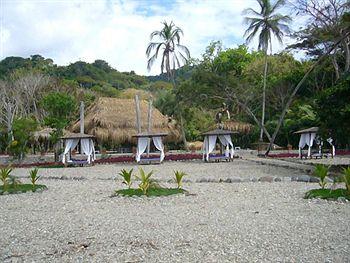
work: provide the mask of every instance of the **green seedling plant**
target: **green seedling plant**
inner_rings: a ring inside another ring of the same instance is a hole
[[[21,181],[15,177],[13,176],[9,176],[9,184],[13,189],[17,190],[18,187],[21,183]]]
[[[132,169],[128,171],[124,169],[122,169],[118,174],[123,177],[123,184],[126,184],[130,190],[132,183],[131,179],[132,177],[133,169]]]
[[[153,176],[153,171],[146,173],[141,167],[139,170],[140,177],[136,176],[137,179],[141,181],[139,185],[139,189],[143,192],[144,195],[147,195],[150,188],[158,188],[159,186],[159,185],[155,180],[151,179],[152,174]]]
[[[327,176],[329,171],[329,167],[321,164],[317,164],[315,167],[315,169],[313,175],[319,178],[320,180],[319,184],[322,189],[324,189],[327,183],[325,180],[326,176]]]
[[[348,192],[349,195],[350,193],[350,167],[346,167],[348,168],[344,168],[343,171],[343,182],[345,183],[347,192]]]
[[[2,182],[4,190],[6,191],[9,183],[10,181],[10,175],[12,171],[12,168],[9,166],[1,169],[0,170],[0,179]]]
[[[180,189],[181,189],[182,185],[182,183],[183,177],[187,175],[186,173],[179,171],[174,171],[176,181],[177,185],[177,188]]]
[[[36,168],[34,169],[29,172],[29,177],[32,185],[34,189],[35,188],[37,180],[41,177],[39,176],[38,175],[38,170],[39,172],[38,168]]]

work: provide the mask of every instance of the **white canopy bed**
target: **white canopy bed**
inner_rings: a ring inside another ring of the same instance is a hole
[[[318,127],[310,127],[312,128],[305,129],[295,132],[295,134],[300,134],[300,138],[298,147],[299,149],[299,158],[304,158],[302,157],[309,158],[321,158],[324,156],[328,157],[328,155],[324,155],[322,151],[323,142],[322,138],[318,135],[319,129]],[[335,147],[333,143],[333,139],[328,137],[327,141],[330,145],[331,147],[330,156],[334,157],[335,155]],[[312,148],[314,144],[318,145],[318,152],[314,153],[311,152]],[[307,145],[308,149],[306,157],[302,153],[303,148]]]
[[[220,129],[216,129],[202,134],[204,136],[203,149],[203,160],[207,162],[212,161],[218,161],[222,160],[229,161],[233,159],[234,155],[234,148],[231,137],[232,134],[237,133],[231,131]],[[217,141],[219,141],[221,145],[220,153],[218,154],[213,154],[214,149],[215,151]]]
[[[132,136],[137,138],[137,149],[135,157],[137,163],[145,164],[148,163],[162,163],[165,157],[163,138],[168,135],[165,133],[143,133],[138,135]],[[152,144],[153,144],[155,148],[159,153],[159,155],[151,154],[150,152],[151,148],[150,150]]]
[[[63,142],[64,146],[64,150],[62,154],[62,163],[66,165],[72,164],[73,165],[77,165],[92,164],[95,160],[95,154],[94,141],[93,143],[94,136],[86,134],[80,133],[71,133],[61,138]],[[72,158],[72,151],[79,146],[80,146],[80,154],[85,156],[86,159],[76,159]]]

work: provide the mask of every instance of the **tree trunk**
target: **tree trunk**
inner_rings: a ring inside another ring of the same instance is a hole
[[[183,119],[181,111],[180,113],[180,118],[181,130],[182,138],[185,150],[188,151],[188,145],[185,133]]]
[[[332,62],[334,67],[336,80],[334,81],[338,81],[339,77],[340,79],[339,66],[336,60],[336,54],[333,54],[332,57]]]
[[[349,72],[350,68],[350,54],[349,45],[347,39],[348,38],[346,38],[342,40],[343,48],[344,46],[345,58],[345,63],[344,72]]]
[[[265,114],[266,96],[266,91],[267,73],[267,69],[268,65],[267,60],[267,50],[265,50],[265,54],[264,69],[263,89],[262,107],[262,108],[261,127],[264,127],[265,118]],[[264,132],[262,128],[261,128],[260,133],[260,137],[259,139],[261,143],[263,140],[263,134]]]
[[[12,127],[13,121],[13,117],[14,113],[12,108],[10,104],[10,102],[7,106],[7,131],[8,137],[8,141],[10,144],[13,139],[13,131]]]
[[[187,151],[189,150],[185,133],[184,124],[184,123],[180,106],[179,104],[179,113],[181,129],[181,135],[185,150]],[[175,72],[174,72],[171,78],[171,79],[173,86],[174,91],[176,87],[175,76]],[[170,78],[169,79],[170,81]]]

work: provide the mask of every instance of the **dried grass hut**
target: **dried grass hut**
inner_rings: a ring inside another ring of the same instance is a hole
[[[94,135],[99,143],[111,144],[115,145],[136,144],[136,138],[132,136],[138,133],[136,125],[136,114],[135,103],[133,99],[123,99],[101,97],[85,111],[85,133]],[[181,133],[175,122],[170,120],[169,118],[161,114],[159,110],[153,108],[152,115],[152,133],[168,133],[164,140],[166,142],[179,142],[181,139]],[[142,131],[147,131],[147,123],[148,103],[143,100],[140,101],[141,121]],[[80,128],[79,120],[70,128],[74,132],[79,132]]]

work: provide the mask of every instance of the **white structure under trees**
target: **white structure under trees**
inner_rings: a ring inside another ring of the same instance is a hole
[[[323,142],[322,138],[318,135],[319,129],[318,127],[310,127],[312,128],[305,129],[295,132],[295,134],[300,134],[300,138],[298,147],[299,149],[299,158],[303,157],[302,151],[305,146],[309,147],[308,148],[306,158],[311,158],[313,157],[318,158],[322,158],[324,155],[322,151],[323,143]],[[331,147],[331,150],[330,154],[333,158],[335,155],[335,147],[333,143],[333,139],[328,137],[327,141]],[[318,147],[318,151],[316,153],[312,153],[312,147],[315,145],[319,146]]]
[[[145,133],[143,134],[139,134],[135,136],[133,136],[137,138],[137,149],[136,156],[135,158],[138,163],[148,163],[155,162],[160,163],[164,161],[165,155],[163,141],[162,139],[168,134],[162,133],[152,133],[154,134],[149,133]],[[152,142],[154,146],[159,152],[159,156],[151,155],[150,147],[152,146],[151,142]],[[145,155],[144,157],[145,153],[146,151],[146,157]]]
[[[228,161],[232,159],[233,159],[235,153],[234,152],[234,146],[232,142],[231,135],[235,133],[235,132],[230,131],[221,129],[217,129],[201,134],[204,136],[203,149],[203,160],[208,162],[212,160],[215,161],[225,160]],[[215,154],[215,155],[211,154],[215,149],[218,138],[221,145],[220,153],[219,155]]]

